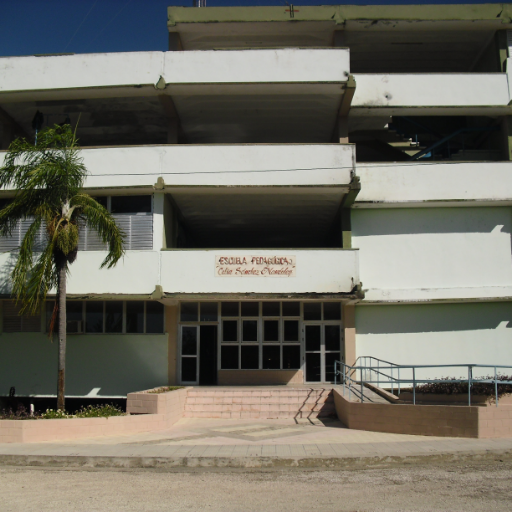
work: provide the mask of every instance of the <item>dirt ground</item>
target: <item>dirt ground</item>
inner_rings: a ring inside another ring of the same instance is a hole
[[[0,511],[5,512],[62,512],[126,511],[148,512],[171,511],[291,511],[402,511],[501,511],[512,510],[512,461],[497,461],[492,463],[451,464],[419,466],[398,466],[385,469],[366,469],[346,471],[263,470],[232,470],[228,471],[196,470],[169,471],[149,470],[92,470],[0,467]]]

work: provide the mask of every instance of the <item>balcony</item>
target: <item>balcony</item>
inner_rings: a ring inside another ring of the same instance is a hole
[[[99,146],[180,143],[316,143],[331,142],[336,118],[349,76],[349,51],[345,49],[289,49],[174,52],[136,52],[63,56],[17,57],[0,58],[0,75],[5,78],[0,84],[0,101],[14,132],[31,137],[33,133],[31,122],[37,110],[50,117],[50,124],[63,122],[69,119],[73,125],[80,119],[77,133],[81,146]]]

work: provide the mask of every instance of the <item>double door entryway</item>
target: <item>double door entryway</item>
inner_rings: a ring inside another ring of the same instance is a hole
[[[334,362],[344,360],[344,342],[341,303],[281,303],[277,302],[245,303],[220,302],[181,303],[179,333],[179,382],[186,385],[215,385],[231,379],[246,379],[241,374],[247,370],[253,372],[251,378],[260,379],[253,371],[261,371],[261,379],[270,379],[290,375],[296,380],[298,372],[302,383],[329,383],[334,381]],[[288,374],[273,375],[269,370],[288,371]],[[241,372],[235,378],[233,371]]]

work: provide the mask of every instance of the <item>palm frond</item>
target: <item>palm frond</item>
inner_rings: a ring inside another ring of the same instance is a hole
[[[70,199],[70,205],[76,207],[76,214],[81,220],[85,221],[88,226],[96,231],[102,240],[108,247],[108,253],[101,265],[101,269],[105,267],[110,268],[114,266],[124,254],[124,246],[125,234],[117,225],[113,217],[108,210],[87,194],[78,194]]]

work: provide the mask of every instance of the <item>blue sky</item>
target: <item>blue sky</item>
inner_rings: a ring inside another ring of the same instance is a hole
[[[80,53],[163,50],[167,49],[166,7],[172,5],[192,6],[192,0],[20,0],[0,0],[2,15],[0,19],[0,56],[69,52]],[[293,0],[294,5],[375,4],[397,4],[496,3],[492,1],[476,0],[446,1],[440,0],[418,1],[354,0],[349,2],[324,0]],[[283,0],[207,0],[207,6],[273,6],[286,5]]]

